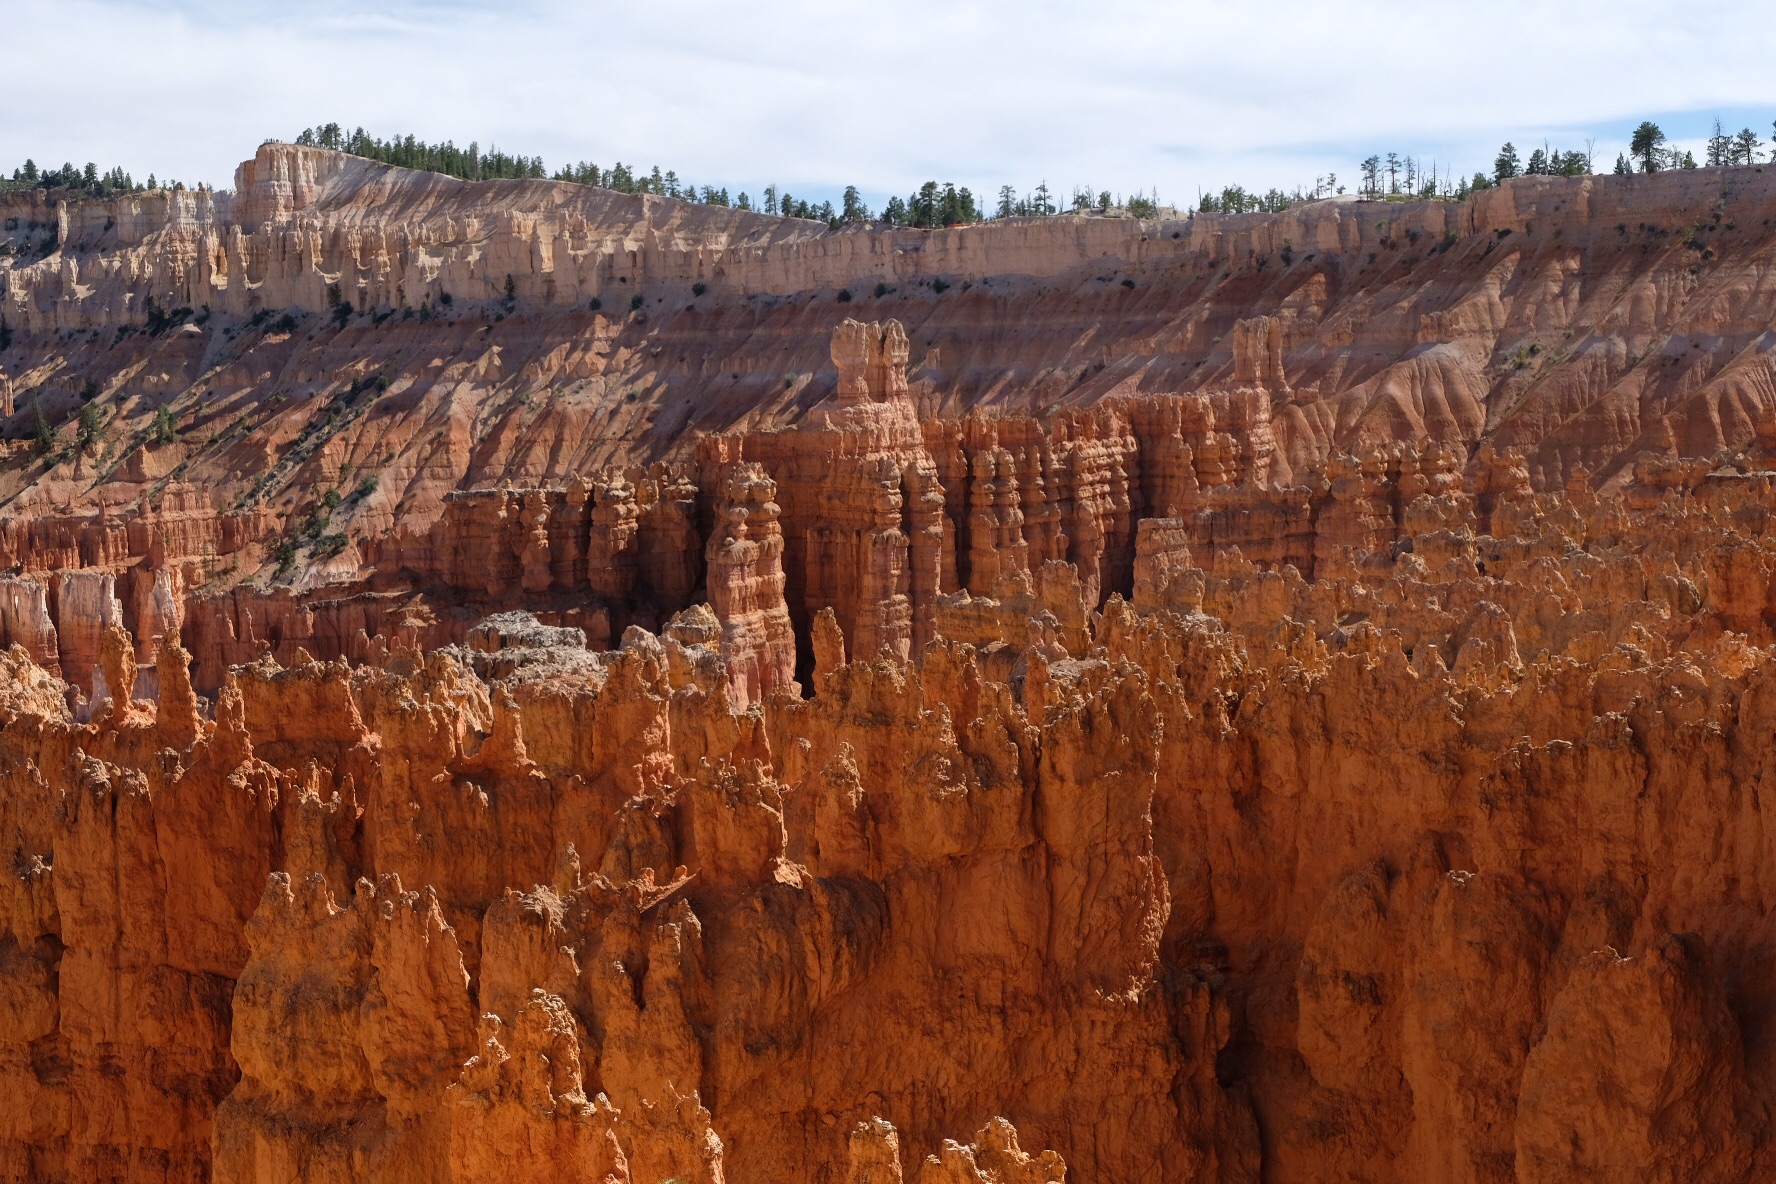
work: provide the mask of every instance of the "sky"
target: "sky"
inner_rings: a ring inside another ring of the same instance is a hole
[[[672,168],[684,180],[758,194],[771,182],[801,197],[832,198],[855,183],[873,208],[931,178],[995,195],[1001,185],[1152,193],[1182,208],[1227,184],[1294,189],[1329,173],[1354,189],[1362,157],[1393,151],[1465,173],[1489,168],[1500,145],[1594,148],[1598,171],[1607,171],[1643,118],[1699,150],[1715,118],[1770,140],[1776,104],[1768,6],[1731,0],[1450,3],[1443,0],[1067,0],[872,0],[727,0],[382,0],[0,0],[9,53],[0,78],[0,169],[68,161],[224,188],[258,143],[325,122],[542,156],[550,168],[576,160]]]

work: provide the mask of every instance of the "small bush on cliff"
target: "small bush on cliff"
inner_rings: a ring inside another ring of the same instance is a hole
[[[49,423],[42,408],[41,399],[36,399],[34,403],[35,431],[35,442],[39,454],[47,455],[55,449],[56,433]]]
[[[77,417],[76,436],[76,447],[83,449],[102,438],[104,421],[101,411],[95,404],[87,403],[81,407]]]
[[[190,307],[182,307],[169,311],[164,310],[152,296],[147,301],[146,322],[146,329],[151,336],[158,336],[182,324],[194,314]]]
[[[170,406],[163,404],[156,412],[149,429],[148,438],[157,445],[169,445],[177,440],[177,419]]]

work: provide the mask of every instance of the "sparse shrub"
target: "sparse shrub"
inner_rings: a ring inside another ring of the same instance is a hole
[[[103,426],[103,419],[99,408],[89,403],[82,406],[78,414],[76,433],[76,445],[81,449],[102,438]]]
[[[695,297],[700,297],[705,294],[707,289],[705,284],[699,281],[692,285],[692,292]]]
[[[839,303],[847,303],[852,301],[852,295],[848,289],[842,289],[838,294],[837,299]]]
[[[35,422],[35,441],[39,453],[47,455],[55,448],[56,434],[44,414],[40,398],[34,402]]]
[[[631,298],[630,306],[631,310],[640,310],[643,306],[645,302],[644,296],[638,293]]]
[[[156,444],[165,445],[173,443],[177,437],[177,419],[169,405],[163,405],[156,411],[148,433],[150,441]]]

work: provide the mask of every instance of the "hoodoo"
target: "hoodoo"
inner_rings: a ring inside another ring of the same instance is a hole
[[[1775,825],[1761,811],[1776,765],[1776,169],[1513,179],[1457,202],[1313,201],[1276,214],[1009,218],[939,230],[840,226],[549,180],[458,181],[312,147],[265,143],[226,192],[177,189],[55,201],[32,189],[0,201],[0,1177],[45,1181],[818,1183],[1748,1181],[1776,1176]]]

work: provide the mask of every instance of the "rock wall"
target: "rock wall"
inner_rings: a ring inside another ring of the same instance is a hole
[[[1000,579],[996,598],[944,597],[917,665],[891,652],[845,665],[834,613],[819,614],[812,699],[756,673],[788,667],[756,607],[773,595],[767,481],[746,461],[730,471],[711,578],[748,606],[726,622],[694,612],[596,654],[578,631],[507,622],[462,646],[235,666],[206,718],[177,645],[158,648],[159,699],[134,700],[136,646],[115,624],[100,636],[100,700],[81,723],[59,681],[17,646],[0,660],[0,826],[16,856],[0,914],[0,1068],[8,1098],[0,1155],[14,1178],[329,1179],[897,1179],[1022,1180],[1218,1180],[1752,1180],[1772,1170],[1762,917],[1770,905],[1756,787],[1768,776],[1776,481],[1766,469],[1703,471],[1651,500],[1533,493],[1420,492],[1406,517],[1429,524],[1313,577],[1208,549],[1177,519],[1148,519],[1136,538],[1139,599],[1094,605],[1083,573],[1059,561]],[[971,1146],[947,1140],[999,1115]],[[736,698],[729,663],[756,672]]]
[[[1767,256],[1776,185],[1751,169],[1513,182],[1462,204],[1315,203],[1281,215],[1164,222],[1059,217],[927,233],[823,226],[536,181],[469,184],[268,144],[224,193],[179,191],[49,207],[40,193],[0,197],[12,410],[0,432],[0,1010],[0,1175],[18,1180],[593,1180],[1096,1181],[1750,1181],[1775,1174],[1765,785],[1776,625],[1776,395]]]

